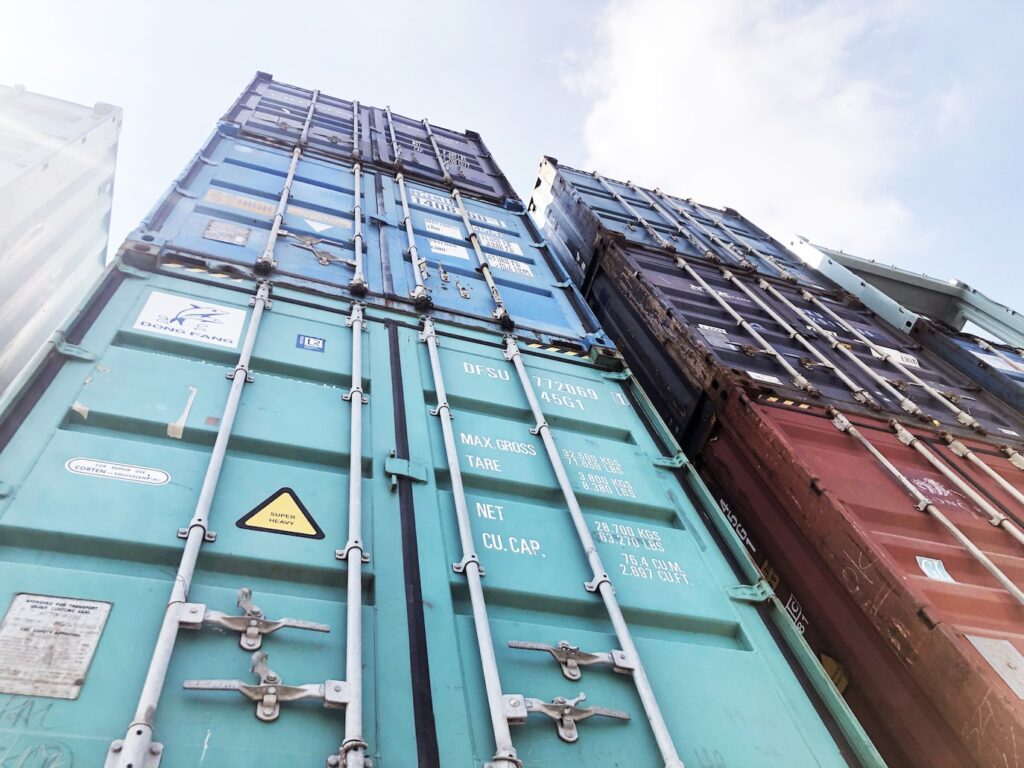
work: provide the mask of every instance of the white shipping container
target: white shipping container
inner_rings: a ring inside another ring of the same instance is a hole
[[[26,91],[22,86],[0,86],[0,209],[6,213],[0,221],[0,375],[0,399],[14,379],[46,344],[60,342],[54,334],[86,295],[104,268],[109,226],[117,145],[123,111],[117,107],[102,103],[89,107]]]

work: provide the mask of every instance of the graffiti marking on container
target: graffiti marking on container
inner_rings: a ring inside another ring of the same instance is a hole
[[[14,598],[0,626],[0,693],[73,700],[78,698],[111,608],[111,603],[67,597],[19,593]]]
[[[65,464],[65,469],[72,473],[82,475],[149,485],[163,485],[169,482],[170,476],[168,472],[158,469],[89,458],[78,457],[68,460]]]

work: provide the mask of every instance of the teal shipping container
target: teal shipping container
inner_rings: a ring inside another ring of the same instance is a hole
[[[626,371],[519,342],[515,338],[198,268],[147,272],[117,262],[87,304],[0,417],[0,765],[131,768],[331,766],[391,768],[497,766],[881,766],[879,759],[718,509]]]

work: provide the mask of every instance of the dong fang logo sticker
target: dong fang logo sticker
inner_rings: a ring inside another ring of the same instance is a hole
[[[206,302],[192,298],[154,291],[150,296],[134,324],[132,329],[177,338],[183,340],[236,349],[241,338],[247,314],[245,310]]]

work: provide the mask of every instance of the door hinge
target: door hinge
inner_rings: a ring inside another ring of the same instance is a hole
[[[729,587],[725,590],[731,599],[743,602],[756,603],[766,602],[774,597],[774,592],[771,586],[763,579],[759,579],[754,585],[740,585]]]
[[[58,330],[53,333],[52,340],[54,347],[59,354],[69,358],[85,361],[94,361],[97,357],[95,353],[91,352],[80,346],[67,342],[63,332]]]
[[[392,450],[385,461],[384,472],[388,475],[390,490],[395,492],[399,478],[404,477],[416,482],[427,482],[427,468],[424,464],[407,459],[397,458],[396,451]]]
[[[652,463],[656,466],[660,467],[678,469],[683,468],[689,465],[689,459],[680,451],[673,456],[669,457],[660,456],[652,458]]]

